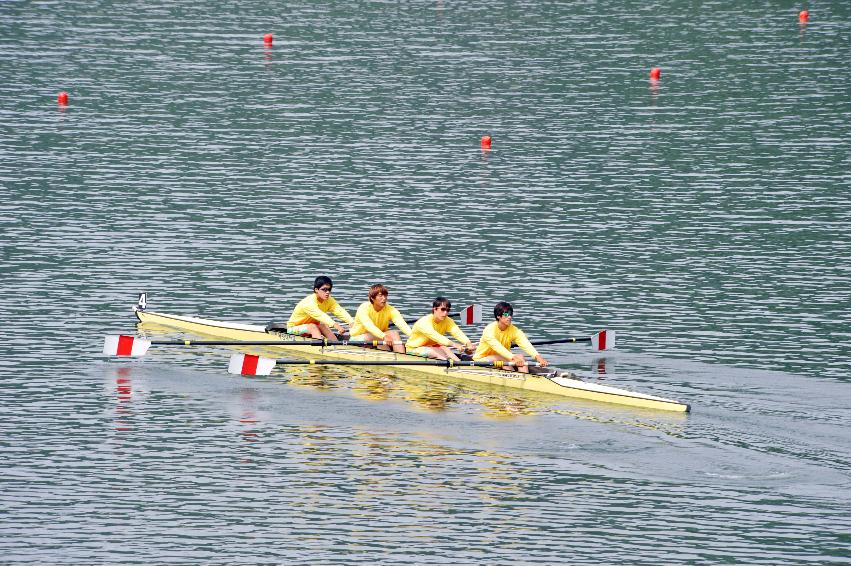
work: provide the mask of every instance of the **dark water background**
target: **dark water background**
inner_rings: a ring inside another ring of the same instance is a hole
[[[851,251],[851,92],[851,11],[845,2],[601,2],[101,3],[0,2],[0,410],[0,561],[49,563],[160,562],[787,564],[849,563]],[[410,316],[422,314],[437,293],[460,305],[511,300],[527,333],[542,340],[612,328],[619,332],[618,350],[600,357],[576,345],[544,348],[550,360],[594,380],[689,401],[694,413],[685,417],[539,397],[376,370],[282,370],[256,381],[226,375],[227,351],[154,350],[143,361],[105,360],[99,354],[103,334],[133,330],[129,307],[144,289],[154,310],[260,323],[285,316],[320,272],[334,276],[336,298],[353,311],[376,280],[390,286],[392,302]],[[478,148],[483,134],[494,136],[490,152]],[[70,93],[67,108],[55,104],[60,89]],[[663,68],[660,82],[647,80],[652,66]],[[812,12],[806,26],[796,20],[802,7]],[[274,47],[263,47],[263,33],[275,33]]]

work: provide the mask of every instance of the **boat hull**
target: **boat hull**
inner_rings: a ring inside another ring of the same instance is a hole
[[[498,386],[561,396],[649,409],[679,412],[689,412],[689,405],[673,400],[600,384],[584,382],[567,373],[554,378],[488,368],[449,368],[437,366],[416,366],[415,371],[419,373],[451,377]],[[253,341],[298,340],[301,338],[275,332],[268,332],[261,326],[211,320],[207,319],[137,310],[136,315],[141,323],[160,326],[197,336],[239,341]],[[395,360],[422,361],[421,357],[353,346],[331,346],[319,347],[306,344],[302,345],[256,346],[277,353],[297,353],[315,357],[350,360],[381,361]]]

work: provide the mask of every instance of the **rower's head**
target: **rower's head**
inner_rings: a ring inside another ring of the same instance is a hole
[[[439,313],[437,312],[445,313],[444,317],[450,312],[451,308],[451,302],[445,297],[440,296],[433,300],[432,309],[433,313]]]
[[[322,300],[330,296],[333,285],[331,278],[327,276],[319,276],[315,279],[313,287],[314,291]]]
[[[386,298],[389,293],[388,289],[382,284],[375,284],[370,287],[368,297],[370,302],[374,303],[376,298],[380,295]]]
[[[513,307],[510,303],[503,301],[496,303],[494,310],[494,317],[498,322],[504,317],[507,321],[509,318],[513,318]]]

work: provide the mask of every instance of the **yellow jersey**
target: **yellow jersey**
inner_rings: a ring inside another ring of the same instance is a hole
[[[383,339],[386,331],[387,331],[391,322],[402,332],[409,337],[412,331],[402,316],[396,308],[386,303],[381,311],[377,311],[371,302],[368,301],[361,304],[357,309],[350,332],[350,336],[359,336],[363,334],[368,333],[379,339]]]
[[[511,323],[504,331],[499,328],[498,321],[494,321],[487,326],[484,330],[477,348],[473,356],[473,360],[479,360],[492,355],[498,355],[510,359],[513,355],[510,350],[512,343],[516,344],[531,356],[535,357],[539,355],[537,351],[527,338],[524,332]]]
[[[452,342],[444,335],[448,333],[461,343],[466,344],[470,342],[469,338],[463,333],[454,320],[447,316],[442,323],[435,322],[433,313],[422,317],[413,325],[411,334],[406,344],[406,349],[412,349],[424,346],[440,345],[447,346]]]
[[[321,323],[333,328],[334,320],[326,313],[331,312],[339,319],[351,325],[353,320],[350,314],[343,308],[331,297],[321,302],[318,299],[316,293],[311,293],[299,302],[296,306],[287,323],[287,327],[291,328],[299,325],[311,323]]]

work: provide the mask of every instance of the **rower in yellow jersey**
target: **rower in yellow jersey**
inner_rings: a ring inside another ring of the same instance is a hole
[[[450,359],[454,361],[460,361],[450,348],[462,351],[472,352],[475,346],[457,325],[449,316],[451,305],[450,301],[444,297],[437,297],[433,302],[432,313],[421,318],[413,325],[412,332],[406,344],[407,353],[437,359]],[[445,336],[447,332],[460,343],[453,342]]]
[[[345,328],[340,324],[332,319],[327,313],[331,312],[334,316],[350,325],[354,322],[352,316],[331,297],[331,292],[333,285],[332,280],[326,276],[319,276],[314,280],[313,293],[300,301],[296,306],[287,323],[287,330],[288,334],[304,335],[308,334],[313,338],[317,339],[326,338],[330,340],[338,339],[331,330],[331,326],[340,334],[345,334]]]
[[[529,369],[523,354],[512,354],[510,350],[513,342],[534,358],[543,368],[549,364],[537,351],[527,338],[524,332],[513,325],[513,306],[507,302],[498,302],[494,309],[495,322],[490,323],[484,330],[477,349],[473,355],[473,361],[502,361],[507,362],[514,366],[518,372],[528,373]]]
[[[399,333],[400,329],[406,336],[411,336],[412,331],[398,310],[387,303],[388,289],[382,284],[371,285],[368,296],[369,301],[361,304],[357,310],[351,328],[351,340],[362,340],[368,342],[378,340],[384,341],[378,348],[384,350],[390,349],[398,353],[405,353],[405,348]],[[391,321],[399,330],[394,330],[388,330]]]

